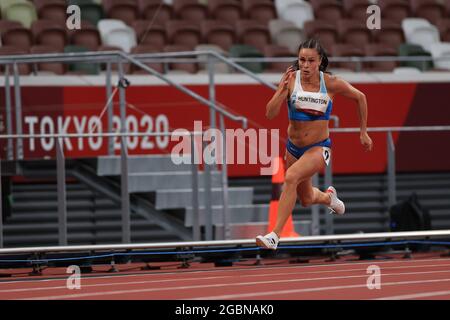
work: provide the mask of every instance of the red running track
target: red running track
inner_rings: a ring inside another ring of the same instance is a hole
[[[230,299],[237,300],[242,299],[249,300],[260,299],[264,300],[339,299],[450,299],[450,258],[427,254],[414,254],[412,259],[403,259],[399,256],[383,260],[359,261],[352,257],[342,258],[334,262],[316,261],[305,264],[290,264],[286,261],[265,260],[263,265],[255,266],[252,261],[237,263],[232,267],[215,268],[213,264],[193,263],[188,269],[180,269],[173,263],[159,264],[160,270],[140,271],[141,265],[131,265],[119,266],[121,272],[112,274],[104,272],[109,268],[105,266],[94,266],[95,272],[81,275],[81,289],[68,289],[66,285],[69,276],[64,269],[46,269],[42,276],[31,277],[22,273],[31,270],[0,270],[0,274],[17,273],[11,278],[0,278],[0,299],[31,299],[35,300],[90,299],[104,300],[121,299],[139,300],[144,299],[172,300],[176,299],[225,300]],[[369,276],[367,268],[373,264],[380,268],[381,289],[369,289],[367,285]]]

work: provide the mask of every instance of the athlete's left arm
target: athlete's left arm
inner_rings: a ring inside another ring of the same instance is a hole
[[[360,91],[344,80],[334,76],[330,76],[327,84],[327,88],[334,94],[339,94],[353,100],[357,103],[358,107],[360,124],[360,140],[366,151],[371,151],[373,147],[373,143],[367,132],[367,121],[368,113],[367,100],[365,94]]]

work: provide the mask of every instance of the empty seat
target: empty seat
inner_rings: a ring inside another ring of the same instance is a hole
[[[37,19],[37,15],[36,10],[34,6],[31,2],[24,0],[2,0],[1,5],[2,15],[4,19],[20,22],[25,28],[30,28],[32,23]]]
[[[198,66],[196,62],[171,62],[173,63],[169,63],[169,73],[188,73],[192,74],[197,72],[198,70]],[[177,45],[168,45],[164,47],[164,52],[176,52],[191,51],[194,49],[190,47],[189,46]],[[189,58],[189,57],[183,57],[184,59]],[[190,57],[192,58],[196,59],[195,58],[195,56]]]
[[[116,46],[120,48],[125,52],[129,53],[132,47],[136,46],[137,42],[135,31],[130,27],[126,26],[124,22],[120,20],[110,19],[106,19],[99,21],[98,26],[102,41],[104,45],[112,46]]]
[[[32,30],[36,44],[44,45],[48,45],[61,48],[61,51],[68,42],[66,30],[65,25],[60,23],[56,21],[46,20],[38,20],[32,23]]]
[[[223,56],[228,56],[228,53],[219,46],[215,45],[207,44],[201,44],[195,47],[195,51],[212,51],[217,53]],[[216,59],[212,67],[215,73],[230,73],[231,71],[230,66],[225,63]],[[208,56],[203,55],[198,56],[199,62],[199,72],[204,73],[208,72]]]
[[[382,18],[395,21],[400,23],[404,19],[411,16],[411,9],[408,0],[378,0],[377,4],[380,8]]]
[[[269,21],[277,18],[276,8],[271,0],[244,0],[242,4],[243,12],[245,17],[249,19],[254,20],[267,24]]]
[[[424,50],[422,46],[413,44],[403,44],[399,46],[399,56],[410,57],[431,57],[431,53]],[[419,61],[424,59],[418,58],[418,61],[404,61],[400,62],[400,66],[405,67],[411,67],[416,68],[422,71],[426,71],[433,68],[433,61]]]
[[[138,43],[140,44],[151,45],[160,47],[164,47],[168,42],[167,37],[166,30],[164,26],[156,23],[152,23],[152,21],[148,20],[138,20],[131,24],[136,33]]]
[[[39,19],[44,20],[53,20],[57,21],[61,23],[65,23],[67,18],[67,5],[65,0],[33,0],[36,7],[36,9]]]
[[[267,27],[262,23],[252,20],[238,20],[236,23],[236,31],[238,38],[239,43],[246,44],[252,46],[256,48],[261,52],[263,52],[265,46],[271,42],[270,33]]]
[[[144,19],[153,21],[160,24],[164,24],[173,18],[173,9],[171,5],[169,5],[162,0],[138,0],[138,5],[139,11]]]
[[[235,45],[230,48],[229,53],[230,57],[237,58],[262,58],[265,56],[255,48],[251,46],[245,45]],[[238,62],[238,64],[252,72],[256,73],[260,73],[264,71],[264,62]]]
[[[134,0],[103,0],[104,11],[109,19],[115,19],[123,21],[127,24],[131,25],[133,21],[137,20],[139,15],[138,12],[138,6]]]
[[[202,4],[197,0],[173,0],[173,7],[174,13],[176,18],[184,20],[199,21],[207,19],[208,15],[208,9],[206,5]]]
[[[338,34],[336,26],[332,23],[325,20],[315,20],[313,21],[309,21],[305,22],[304,29],[305,34],[307,39],[314,38],[319,40],[321,44],[326,51],[330,53],[332,45],[339,42]]]
[[[372,30],[373,37],[376,42],[381,44],[388,45],[398,50],[399,45],[405,42],[405,39],[402,27],[400,22],[393,21],[383,20],[382,25],[382,29],[378,30]]]
[[[166,26],[167,34],[169,43],[178,45],[187,46],[193,49],[197,45],[201,43],[201,30],[199,25],[191,21],[175,20],[166,22]]]
[[[264,72],[274,72],[278,73],[281,72],[285,72],[288,67],[293,63],[297,54],[292,52],[288,48],[284,46],[274,45],[267,45],[264,49],[264,53],[265,57],[270,58],[283,58],[292,57],[292,60],[285,62],[279,61],[269,62],[266,64]]]
[[[158,53],[161,52],[161,47],[149,45],[139,45],[133,48],[132,47],[131,53],[134,54]],[[164,64],[160,62],[144,62],[144,64],[151,68],[160,73],[164,73],[165,72],[164,68]],[[150,73],[147,71],[135,65],[131,65],[131,70],[129,71],[133,74],[145,74],[149,75]]]
[[[201,22],[201,29],[203,42],[209,44],[216,45],[220,47],[227,52],[229,49],[236,41],[235,29],[231,25],[226,22],[214,20],[207,20]]]
[[[441,41],[446,42],[450,42],[450,18],[446,18],[448,19],[442,19],[438,21],[436,25],[440,33],[440,35]]]
[[[372,38],[371,32],[367,27],[365,21],[345,19],[342,19],[337,22],[338,31],[341,41],[348,44],[352,44],[358,46],[364,45],[371,42]]]
[[[311,6],[308,2],[296,0],[291,2],[287,3],[283,6],[281,6],[281,11],[278,11],[278,16],[283,19],[289,21],[293,22],[296,26],[303,30],[304,21],[309,21],[314,19],[313,10]]]
[[[440,37],[439,32],[436,27],[430,24],[427,20],[420,18],[407,18],[402,21],[402,28],[404,32],[406,41],[411,44],[416,44],[424,47],[424,48],[436,42],[440,42]]]
[[[73,74],[90,75],[94,75],[99,74],[100,70],[100,68],[99,64],[95,63],[83,62],[72,62],[68,64],[68,69],[67,73]],[[85,47],[69,45],[64,48],[64,52],[67,53],[75,53],[86,52],[89,50]]]
[[[0,56],[8,56],[19,55],[28,54],[29,50],[12,46],[1,46],[0,49]],[[27,75],[31,73],[31,65],[29,64],[25,64],[21,63],[19,64],[18,65],[18,71],[20,75]],[[10,65],[9,70],[9,74],[12,75],[13,73],[13,67],[14,66]],[[3,74],[4,70],[4,65],[0,65],[0,70]]]
[[[75,30],[69,30],[68,35],[70,44],[77,46],[85,47],[90,51],[97,51],[99,46],[101,45],[101,41],[100,34],[97,28],[88,22],[83,20],[81,24],[81,29]]]
[[[238,0],[208,0],[208,9],[210,16],[218,20],[222,20],[232,24],[236,21],[243,18],[243,14],[241,4]]]
[[[414,14],[417,17],[426,19],[433,24],[434,24],[440,19],[445,17],[445,6],[436,0],[411,0],[411,7]]]
[[[81,19],[90,22],[92,25],[97,26],[97,25],[100,20],[105,18],[105,14],[103,8],[100,4],[92,2],[92,0],[69,0],[69,4],[79,5],[81,13]]]
[[[381,44],[366,44],[364,48],[366,56],[375,57],[398,57],[398,51],[390,46],[385,46]],[[392,71],[399,66],[398,61],[373,61],[369,63],[371,71]]]
[[[280,19],[270,21],[269,26],[269,30],[271,34],[272,42],[275,44],[282,45],[288,47],[291,52],[297,52],[299,46],[304,40],[304,35],[301,29],[297,27],[294,23]]]
[[[44,63],[39,63],[35,64],[38,73],[42,72],[55,74],[57,75],[61,75],[65,73],[65,64],[58,62],[46,62]],[[31,48],[30,53],[33,54],[40,54],[59,53],[63,53],[63,50],[59,47],[50,46],[46,45],[36,45]]]
[[[367,13],[367,8],[371,5],[372,5],[371,1],[367,0],[343,0],[343,4],[345,12],[347,17],[353,19],[357,19],[361,21],[366,21],[368,16]]]
[[[25,50],[29,50],[33,43],[34,42],[32,33],[31,33],[30,29],[24,27],[20,22],[7,20],[0,20],[0,33],[1,41],[2,45],[21,48]]]
[[[310,2],[314,11],[314,15],[315,19],[320,20],[336,21],[345,18],[343,5],[340,1],[336,0],[311,0]]]
[[[360,47],[356,47],[352,45],[348,44],[335,44],[332,48],[331,55],[334,57],[364,57],[366,52]],[[343,61],[339,62],[330,62],[330,68],[348,69],[354,71],[360,71],[365,66],[360,62]]]
[[[430,51],[434,59],[438,60],[434,60],[434,64],[435,68],[450,70],[450,42],[442,42],[438,43],[435,43],[430,46]],[[440,58],[445,58],[443,59],[438,59]]]

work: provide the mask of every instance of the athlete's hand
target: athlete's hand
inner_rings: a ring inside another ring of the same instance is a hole
[[[278,90],[282,91],[282,92],[288,89],[288,85],[290,80],[295,74],[295,69],[291,66],[290,66],[283,75],[281,80],[280,81],[278,86]]]
[[[362,144],[366,152],[367,151],[371,151],[373,147],[373,143],[372,140],[367,133],[368,132],[361,132],[360,137],[361,144]]]

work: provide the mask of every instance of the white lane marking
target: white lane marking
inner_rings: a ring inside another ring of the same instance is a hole
[[[82,287],[99,287],[119,285],[125,285],[146,284],[163,282],[186,281],[196,281],[216,279],[222,279],[234,277],[232,274],[228,276],[202,277],[183,278],[171,279],[149,280],[126,282],[101,283],[99,284],[83,284]],[[361,268],[359,269],[333,270],[311,271],[304,271],[281,273],[273,273],[255,274],[239,275],[239,278],[248,277],[262,277],[285,276],[295,275],[332,273],[355,272],[366,272],[366,268]],[[0,293],[4,293],[27,292],[36,291],[53,290],[66,289],[66,286],[53,286],[51,287],[46,287],[7,289],[0,290]],[[450,266],[450,264],[439,264],[433,265],[408,266],[388,267],[384,267],[383,270],[392,269],[402,269],[438,267],[443,267]],[[66,281],[66,279],[61,279],[61,281]],[[433,273],[438,271],[432,271]]]
[[[413,294],[392,296],[374,299],[375,300],[403,300],[420,298],[433,297],[445,295],[450,295],[450,291],[437,291],[433,292],[429,292]]]
[[[227,295],[215,296],[199,297],[187,300],[217,300],[234,299],[249,298],[254,299],[255,297],[268,296],[272,296],[290,294],[312,292],[316,292],[332,290],[350,289],[357,288],[366,288],[366,283],[361,285],[355,285],[333,286],[313,288],[301,289],[283,290],[264,292],[260,292],[240,294]],[[404,281],[398,282],[392,282],[384,283],[383,281],[383,286],[391,286],[402,285],[419,284],[441,282],[449,282],[450,279],[435,279],[433,280]]]
[[[134,289],[122,290],[108,291],[88,293],[73,294],[50,296],[35,297],[19,299],[9,299],[12,300],[46,300],[76,298],[82,298],[100,296],[114,295],[138,293],[170,291],[177,290],[202,289],[224,287],[236,287],[243,286],[275,284],[286,283],[294,283],[312,281],[334,280],[343,279],[342,275],[337,277],[324,277],[318,278],[296,279],[261,281],[230,283],[224,283],[204,285],[181,286],[161,288]],[[390,276],[419,275],[421,274],[442,273],[450,273],[450,269],[445,271],[421,272],[401,273],[383,274],[383,277]],[[360,275],[356,276],[346,276],[345,279],[354,278],[367,278],[367,275]]]
[[[343,266],[368,265],[374,264],[374,261],[362,262],[355,262],[329,264],[328,263],[297,266],[291,266],[267,267],[263,266],[257,267],[239,267],[236,269],[201,270],[193,270],[170,272],[146,273],[120,275],[88,276],[82,279],[86,280],[91,279],[109,279],[129,277],[156,276],[155,275],[180,275],[203,273],[207,273],[228,272],[232,273],[237,272],[257,270],[288,270],[297,268],[301,270],[309,268],[325,267],[329,268]],[[402,259],[398,260],[380,261],[376,260],[376,265],[381,265],[391,263],[408,263],[438,261],[449,262],[450,259],[432,258],[433,259],[407,260]],[[0,281],[0,286],[3,284],[32,283],[58,281],[66,281],[66,278],[59,278],[57,279],[35,279],[15,281]],[[63,277],[63,275],[59,276]]]

